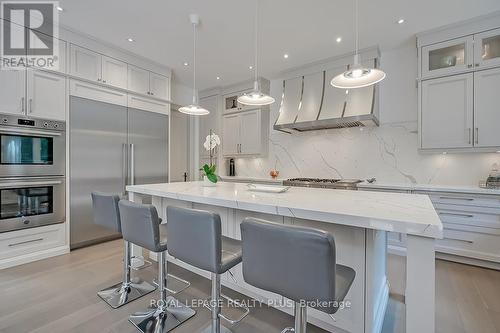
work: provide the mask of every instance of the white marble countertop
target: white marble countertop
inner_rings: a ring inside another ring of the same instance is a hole
[[[409,184],[377,182],[370,184],[365,182],[357,185],[358,187],[366,189],[384,189],[391,190],[389,189],[402,190],[427,191],[428,192],[447,192],[458,193],[477,194],[496,195],[500,195],[500,189],[491,189],[481,188],[478,186],[456,185],[445,185],[423,184]]]
[[[127,186],[127,191],[140,194],[144,194],[192,202],[258,212],[345,225],[380,230],[396,232],[434,238],[442,238],[443,226],[428,196],[424,195],[380,192],[323,189],[293,187],[284,193],[264,193],[248,191],[246,184],[226,182],[219,182],[216,187],[204,187],[202,182],[180,182],[157,184]]]

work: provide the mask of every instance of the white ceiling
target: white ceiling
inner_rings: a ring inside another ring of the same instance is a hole
[[[63,11],[60,20],[63,25],[93,36],[173,68],[175,79],[187,85],[192,85],[192,27],[187,16],[191,13],[198,13],[202,19],[198,35],[198,85],[200,89],[233,83],[252,78],[252,73],[247,66],[253,65],[253,31],[254,1],[228,0],[60,0]],[[271,77],[284,70],[333,56],[351,52],[354,46],[353,9],[354,0],[260,0],[261,17],[260,51],[261,75]],[[418,32],[500,10],[500,0],[360,0],[360,48],[378,45],[384,50],[396,47],[404,43]],[[407,21],[400,26],[395,22],[401,17]],[[334,41],[340,35],[343,41],[338,44]],[[131,43],[126,40],[131,36],[135,41]],[[290,54],[288,59],[283,58],[284,53]],[[191,64],[187,67],[182,64],[186,61]],[[221,77],[220,81],[215,80],[217,76]]]

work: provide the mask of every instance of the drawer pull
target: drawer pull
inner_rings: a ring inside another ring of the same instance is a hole
[[[475,242],[468,240],[467,240],[456,238],[444,237],[444,239],[450,240],[459,241],[467,243],[472,244]]]
[[[445,215],[461,217],[469,218],[473,218],[474,216],[475,215],[466,214],[452,213],[444,212],[440,212],[439,215]]]
[[[457,197],[441,196],[440,199],[451,200],[457,200],[468,201],[472,201],[475,199],[473,198],[467,198]]]
[[[43,241],[43,238],[37,238],[39,239],[36,239],[20,242],[7,245],[10,247],[13,247],[26,244],[36,242]]]

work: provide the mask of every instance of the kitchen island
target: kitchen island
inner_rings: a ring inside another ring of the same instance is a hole
[[[225,237],[241,238],[239,225],[246,216],[262,218],[277,223],[315,227],[332,233],[335,237],[338,263],[352,267],[356,272],[356,278],[346,298],[351,305],[340,310],[332,317],[315,310],[308,311],[308,321],[330,331],[358,333],[377,333],[381,330],[388,298],[388,288],[386,274],[387,232],[397,232],[407,234],[406,307],[406,333],[434,333],[435,291],[435,261],[434,244],[436,238],[442,238],[443,226],[428,196],[424,195],[306,188],[293,187],[283,194],[250,192],[244,183],[218,183],[216,187],[204,187],[202,182],[176,183],[126,186],[131,201],[141,202],[144,196],[151,196],[160,216],[166,221],[166,207],[170,205],[210,210],[220,214]],[[223,284],[232,289],[263,301],[270,301],[279,309],[292,314],[292,310],[281,297],[245,284],[241,272],[241,264],[223,277]],[[208,273],[169,258],[173,262],[190,270],[208,277]],[[134,265],[141,265],[142,249],[134,246],[133,255],[137,257]]]

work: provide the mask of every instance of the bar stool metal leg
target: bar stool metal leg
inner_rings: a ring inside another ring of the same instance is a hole
[[[181,303],[178,300],[171,296],[167,296],[166,282],[167,272],[167,267],[166,252],[160,252],[158,258],[159,267],[158,272],[158,277],[160,294],[160,298],[156,303],[156,305],[150,307],[148,311],[136,313],[130,316],[129,321],[138,329],[142,332],[147,333],[151,332],[158,333],[165,333],[172,330],[196,314],[196,312],[192,309]]]
[[[131,253],[130,244],[128,241],[124,241],[124,250],[123,277],[121,282],[97,293],[99,297],[100,297],[113,308],[117,308],[149,293],[155,290],[156,288],[150,284],[144,281],[131,281],[131,274],[130,267]]]

